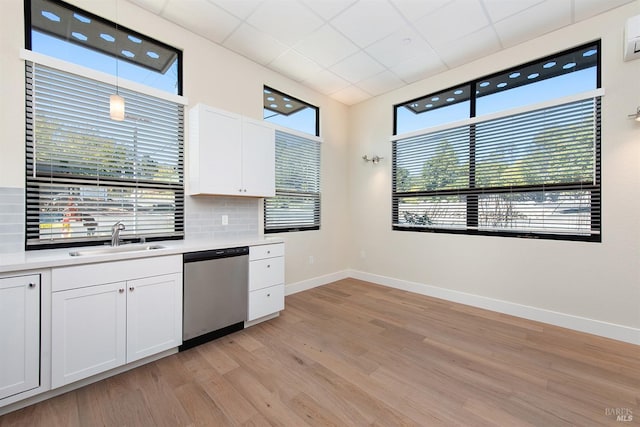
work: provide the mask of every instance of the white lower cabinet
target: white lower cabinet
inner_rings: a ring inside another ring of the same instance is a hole
[[[284,244],[281,243],[250,247],[249,264],[249,291],[248,312],[247,321],[253,321],[269,315],[274,314],[284,309]]]
[[[135,267],[128,261],[54,269],[52,275],[53,286],[52,305],[52,387],[62,386],[163,351],[179,346],[182,342],[182,290],[181,257],[165,257],[173,259],[166,265],[162,265],[161,258],[137,262],[149,264],[135,275]],[[130,279],[113,281],[106,284],[93,284],[97,279],[119,278],[128,274]],[[146,277],[142,276],[177,269],[181,271]],[[74,286],[84,280],[89,286]]]
[[[52,298],[52,387],[58,387],[125,364],[126,305],[125,282],[120,282],[97,286],[93,286],[53,293]]]
[[[179,273],[135,280],[127,282],[127,362],[131,362],[180,345],[182,341],[182,277]]]
[[[0,400],[38,387],[40,382],[40,275],[34,275],[0,278]]]

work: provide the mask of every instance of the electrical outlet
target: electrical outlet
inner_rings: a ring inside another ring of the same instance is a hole
[[[313,255],[309,256],[309,264],[314,264],[315,260]]]
[[[228,225],[228,215],[222,215],[221,218],[222,225]]]

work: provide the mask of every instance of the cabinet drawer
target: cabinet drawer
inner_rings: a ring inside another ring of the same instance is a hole
[[[275,313],[284,309],[284,285],[278,285],[255,291],[249,293],[248,316],[248,321],[250,321]]]
[[[284,284],[284,257],[279,257],[275,258],[270,258],[249,262],[249,291],[251,291],[280,284]]]
[[[254,246],[250,246],[250,261],[267,258],[284,256],[284,246],[283,242],[278,244],[273,244]]]

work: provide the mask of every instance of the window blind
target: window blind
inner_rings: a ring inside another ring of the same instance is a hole
[[[600,233],[600,97],[596,96],[550,107],[423,134],[393,141],[393,224],[395,229],[414,229],[507,234],[598,240]]]
[[[183,148],[183,106],[178,103],[124,89],[118,90],[126,101],[126,119],[120,123],[109,118],[109,96],[115,92],[113,85],[27,61],[26,66],[27,103],[26,108],[26,188],[26,232],[27,248],[108,240],[114,223],[120,220],[127,228],[120,234],[124,238],[174,238],[184,235]]]
[[[276,193],[275,197],[265,199],[265,232],[269,233],[304,230],[317,230],[320,226],[320,141],[276,130],[275,148],[276,152]]]

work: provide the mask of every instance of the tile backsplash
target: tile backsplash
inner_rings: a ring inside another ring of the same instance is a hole
[[[256,198],[227,197],[219,196],[203,196],[197,197],[185,196],[185,239],[218,239],[222,240],[257,236],[259,232],[260,208],[260,199]],[[24,188],[0,187],[0,253],[18,252],[24,250],[25,226],[24,222],[25,202],[25,192]],[[228,225],[222,225],[222,215],[227,215]]]
[[[24,233],[25,227],[24,222],[25,192],[24,188],[0,187],[0,253],[18,252],[24,249]]]
[[[202,238],[213,239],[229,239],[239,237],[248,237],[257,236],[259,232],[259,219],[260,199],[256,198],[229,197],[219,196],[185,196],[185,239],[198,239]],[[227,225],[222,224],[222,216],[227,215],[228,221]]]

